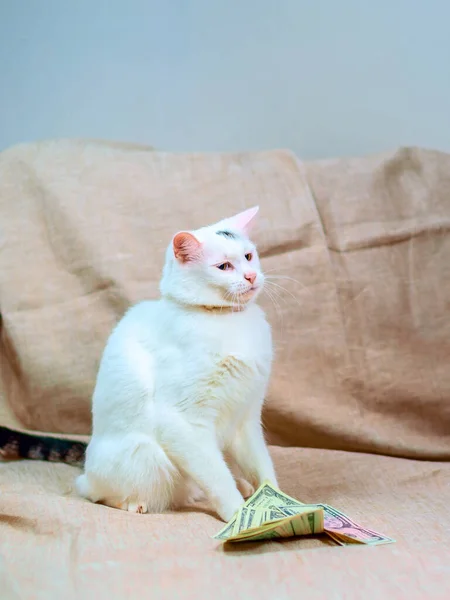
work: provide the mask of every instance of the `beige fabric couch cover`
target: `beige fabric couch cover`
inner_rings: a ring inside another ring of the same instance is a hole
[[[182,228],[194,228],[259,203],[261,210],[256,239],[266,272],[277,275],[274,302],[266,295],[262,301],[273,327],[277,357],[264,417],[282,489],[305,502],[326,501],[361,523],[397,539],[391,546],[339,548],[323,538],[224,547],[210,538],[221,525],[214,515],[200,510],[158,515],[133,515],[82,501],[72,491],[77,468],[61,464],[21,461],[0,463],[0,595],[2,599],[94,598],[335,598],[449,598],[450,590],[450,155],[410,147],[372,157],[304,163],[287,151],[233,154],[169,154],[130,145],[80,141],[52,141],[18,146],[0,154],[0,302],[1,320],[0,424],[24,429],[86,436],[90,429],[90,400],[100,356],[110,329],[131,303],[157,296],[164,251],[173,233]]]

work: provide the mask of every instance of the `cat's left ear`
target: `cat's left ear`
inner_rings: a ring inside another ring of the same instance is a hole
[[[255,218],[259,210],[259,206],[255,206],[225,220],[227,225],[232,229],[244,232],[245,234],[249,234],[255,222]]]
[[[173,249],[175,258],[182,263],[198,261],[201,257],[201,244],[194,235],[188,232],[178,232],[173,239]]]

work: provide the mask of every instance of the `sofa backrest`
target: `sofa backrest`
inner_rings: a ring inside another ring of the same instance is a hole
[[[267,274],[274,277],[262,302],[273,328],[276,359],[264,417],[270,441],[277,444],[365,451],[434,459],[450,459],[450,155],[407,148],[380,156],[302,164],[292,153],[284,151],[232,154],[169,154],[129,145],[76,141],[52,141],[18,146],[0,154],[0,296],[1,324],[0,422],[22,428],[65,433],[88,433],[90,429],[90,400],[103,347],[111,328],[131,303],[158,296],[158,283],[165,251],[173,233],[184,228],[195,228],[259,203],[261,215],[255,237]]]

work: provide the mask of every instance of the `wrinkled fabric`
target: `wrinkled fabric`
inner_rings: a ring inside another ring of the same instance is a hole
[[[274,447],[272,451],[282,490],[305,502],[324,501],[345,512],[360,524],[396,538],[396,544],[374,547],[336,547],[327,537],[290,539],[283,541],[224,546],[211,538],[223,525],[210,513],[195,510],[159,515],[139,515],[92,504],[74,496],[73,482],[78,470],[71,466],[26,461],[0,465],[0,554],[1,558],[0,585],[8,582],[17,595],[1,595],[2,599],[80,598],[98,600],[120,600],[125,597],[192,598],[253,598],[257,599],[298,598],[299,590],[304,598],[342,598],[358,600],[362,598],[447,599],[450,581],[450,514],[449,510],[450,464],[328,450]]]
[[[130,305],[143,299],[156,297],[166,247],[175,231],[196,228],[257,204],[261,209],[255,237],[269,281],[262,302],[272,325],[276,355],[264,419],[283,490],[306,502],[327,501],[360,522],[398,540],[396,545],[374,548],[336,548],[324,539],[304,539],[225,549],[209,538],[221,526],[214,516],[198,510],[164,515],[134,515],[84,502],[73,494],[74,467],[34,462],[0,463],[0,582],[7,598],[47,598],[60,593],[97,599],[154,592],[160,598],[199,597],[202,585],[219,599],[237,591],[247,598],[298,598],[298,589],[308,590],[308,598],[444,598],[450,586],[448,562],[449,537],[450,379],[450,155],[410,147],[376,156],[303,163],[288,151],[230,154],[169,154],[138,146],[87,141],[51,141],[17,146],[0,154],[0,424],[27,430],[86,436],[90,430],[90,399],[101,354],[109,331]]]

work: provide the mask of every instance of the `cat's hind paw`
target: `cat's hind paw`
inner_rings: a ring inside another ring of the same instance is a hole
[[[147,503],[143,502],[130,502],[129,501],[127,509],[129,513],[130,512],[140,514],[144,514],[148,512],[148,508]]]

